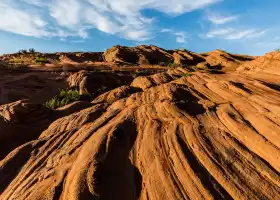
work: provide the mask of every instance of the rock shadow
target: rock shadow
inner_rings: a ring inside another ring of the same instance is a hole
[[[231,200],[233,199],[228,193],[216,180],[199,161],[194,153],[191,149],[179,135],[181,135],[177,133],[177,139],[181,147],[184,154],[187,159],[190,166],[193,170],[194,172],[199,178],[201,182],[208,191],[213,195],[214,199],[224,199]]]
[[[176,90],[175,97],[178,101],[176,102],[176,106],[180,109],[184,111],[193,116],[195,116],[199,114],[202,114],[206,112],[206,110],[202,105],[198,103],[199,99],[193,95],[190,91],[180,88],[179,88]]]
[[[129,158],[129,154],[133,146],[137,136],[137,129],[135,123],[130,121],[126,121],[118,126],[113,132],[109,133],[107,144],[107,151],[105,161],[98,167],[99,169],[95,174],[95,178],[97,182],[96,186],[97,192],[101,200],[109,200],[113,199],[118,200],[135,200],[139,199],[141,193],[142,187],[142,177],[138,169],[131,162]]]

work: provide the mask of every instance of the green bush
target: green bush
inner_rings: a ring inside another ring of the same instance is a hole
[[[181,65],[173,62],[170,62],[167,66],[171,68],[183,67]]]
[[[79,91],[77,90],[71,90],[67,89],[69,90],[61,90],[58,95],[57,95],[53,98],[50,100],[46,102],[45,106],[51,109],[56,109],[60,107],[62,107],[66,105],[75,101],[76,101],[80,100],[81,96],[79,95]]]
[[[44,64],[49,63],[48,59],[47,59],[44,57],[36,57],[35,61],[37,65],[38,64]]]
[[[277,52],[280,52],[280,49],[276,49]]]

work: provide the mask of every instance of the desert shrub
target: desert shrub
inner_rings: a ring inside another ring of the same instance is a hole
[[[57,95],[53,98],[45,103],[45,106],[51,109],[56,109],[60,107],[62,107],[66,105],[75,101],[76,101],[80,100],[81,96],[79,95],[79,91],[77,90],[72,90],[69,89],[65,90],[60,90],[59,94]]]
[[[145,76],[150,75],[149,71],[147,70],[143,70],[139,71],[136,71],[135,74],[136,76],[135,77],[141,76]]]
[[[49,63],[48,59],[47,59],[44,57],[36,57],[35,61],[37,65],[38,64],[44,64]]]
[[[35,53],[35,49],[34,48],[30,48],[29,51],[31,53]]]
[[[187,49],[183,48],[178,48],[180,49],[175,49],[175,51],[185,51]]]
[[[27,53],[27,50],[23,49],[22,49],[18,51],[18,53],[23,54]]]
[[[174,60],[169,60],[171,61],[162,62],[164,61],[159,62],[158,65],[163,66],[171,67],[172,68],[176,66],[179,66],[179,64],[174,63]]]
[[[183,66],[182,65],[172,62],[170,62],[167,66],[171,68],[175,68]]]
[[[277,52],[280,52],[280,49],[276,49]]]

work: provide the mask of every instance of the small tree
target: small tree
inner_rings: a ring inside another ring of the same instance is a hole
[[[23,49],[22,49],[18,51],[18,53],[23,54],[27,53],[27,50]]]
[[[277,52],[280,52],[280,49],[276,49]]]
[[[35,49],[34,48],[30,48],[29,51],[31,53],[35,53]]]

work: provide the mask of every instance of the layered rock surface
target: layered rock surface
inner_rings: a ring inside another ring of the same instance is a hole
[[[231,54],[221,50],[215,50],[215,51],[202,54],[201,54],[205,59],[207,61],[199,63],[198,66],[201,66],[205,68],[216,69],[227,71],[232,71],[236,70],[239,66],[255,59],[255,57],[251,56],[243,55]]]
[[[264,73],[271,74],[280,75],[280,52],[272,52],[259,57],[253,61],[242,64],[237,70],[238,71],[244,73]]]
[[[218,50],[211,52],[207,53],[199,54],[183,49],[169,50],[165,50],[161,48],[151,45],[149,46],[143,45],[135,47],[131,47],[115,46],[108,50],[104,52],[104,57],[106,61],[111,62],[121,62],[137,64],[153,64],[166,65],[174,63],[175,64],[194,66],[198,65],[198,67],[214,69],[220,69],[227,68],[227,70],[234,70],[240,65],[246,62],[251,61],[255,59],[255,57],[251,56],[230,54],[224,51]]]
[[[0,105],[5,104],[24,99],[32,100],[33,103],[45,103],[49,99],[50,99],[58,93],[59,89],[65,89],[68,85],[66,81],[67,77],[52,73],[43,73],[35,72],[23,73],[15,71],[0,71]]]
[[[53,122],[38,135],[37,139],[28,141],[14,150],[0,161],[0,199],[31,200],[49,199],[54,200],[100,199],[107,200],[115,199],[125,200],[216,199],[280,199],[280,97],[280,92],[271,86],[277,84],[268,76],[261,81],[250,75],[233,73],[216,75],[196,72],[191,75],[189,71],[180,68],[146,77],[138,77],[128,86],[123,86],[103,94],[79,111],[69,113]],[[8,109],[1,105],[2,113]],[[29,134],[28,129],[21,134]],[[34,122],[40,121],[40,115]]]

